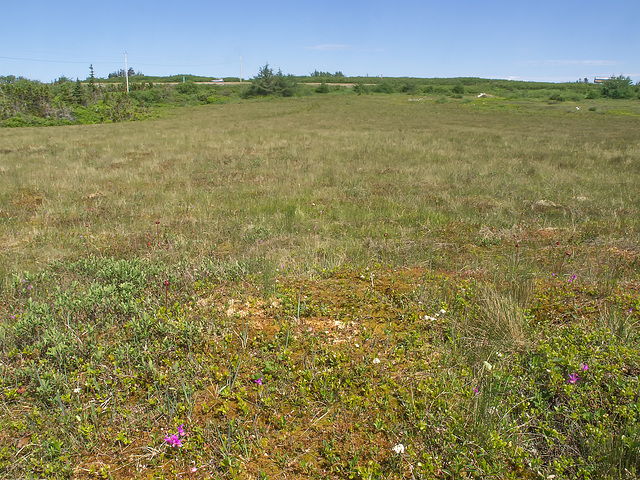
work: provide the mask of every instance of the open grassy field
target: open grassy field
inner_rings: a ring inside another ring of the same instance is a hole
[[[459,100],[345,94],[242,102],[182,109],[165,118],[136,123],[0,130],[0,478],[634,478],[640,475],[640,336],[640,108],[637,101],[586,100],[578,104],[470,98]]]

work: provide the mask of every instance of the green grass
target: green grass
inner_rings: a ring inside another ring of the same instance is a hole
[[[637,186],[640,174],[638,103],[595,100],[582,104],[467,98],[439,102],[434,97],[325,95],[301,98],[260,100],[186,108],[165,118],[133,123],[0,130],[0,248],[2,252],[0,312],[0,477],[65,478],[357,478],[635,478],[639,471],[638,341],[640,213]],[[182,447],[170,447],[163,438],[185,424]]]

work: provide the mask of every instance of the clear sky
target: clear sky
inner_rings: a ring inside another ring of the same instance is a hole
[[[51,0],[11,1],[3,6],[0,33],[0,75],[18,75],[47,82],[61,76],[87,78],[92,63],[98,78],[124,67],[125,50],[129,67],[148,75],[193,74],[207,76],[241,76],[251,79],[266,62],[287,74],[305,75],[316,70],[333,72],[340,71],[349,76],[474,77],[563,82],[598,76],[624,75],[640,82],[640,0],[486,0],[482,2],[467,0],[318,0],[314,1],[272,0],[109,1],[71,0],[56,2]]]

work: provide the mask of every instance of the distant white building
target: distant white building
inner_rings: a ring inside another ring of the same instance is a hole
[[[594,83],[598,84],[600,83],[604,83],[605,81],[613,79],[615,77],[595,77],[594,79]]]

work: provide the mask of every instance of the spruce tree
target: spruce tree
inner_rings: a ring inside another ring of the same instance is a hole
[[[92,64],[90,64],[90,68],[89,85],[91,92],[95,92],[96,91],[95,80],[94,69]]]
[[[78,104],[83,104],[84,100],[84,94],[83,87],[79,79],[77,77],[75,85],[72,92],[73,101]]]

